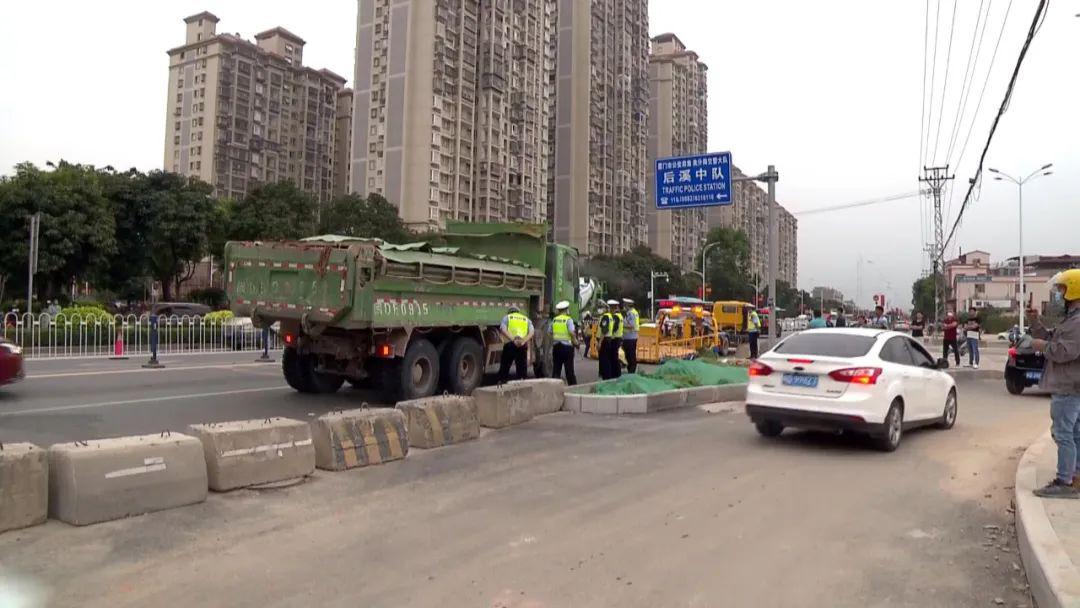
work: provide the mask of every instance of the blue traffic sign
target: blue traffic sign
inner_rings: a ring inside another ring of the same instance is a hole
[[[674,209],[732,204],[731,152],[717,152],[697,155],[663,158],[655,160],[656,208],[661,209]]]

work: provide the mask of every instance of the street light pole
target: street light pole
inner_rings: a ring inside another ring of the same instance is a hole
[[[703,249],[702,258],[702,272],[701,270],[702,284],[701,299],[704,300],[706,292],[706,263],[708,250],[720,244],[720,241],[707,244]]]
[[[668,278],[668,273],[651,271],[650,276],[650,318],[654,320],[656,316],[655,305],[655,278]]]
[[[1023,237],[1023,217],[1022,194],[1023,185],[1031,179],[1052,174],[1049,170],[1053,165],[1048,163],[1022,179],[1015,178],[994,168],[988,170],[996,175],[994,179],[998,181],[1006,180],[1011,181],[1018,186],[1018,243],[1019,251],[1018,258],[1019,266],[1018,325],[1021,336],[1025,331],[1025,306],[1027,299],[1025,280],[1025,267]]]

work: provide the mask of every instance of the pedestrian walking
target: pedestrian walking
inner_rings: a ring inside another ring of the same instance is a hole
[[[622,349],[625,355],[627,364],[627,372],[632,374],[636,372],[637,364],[637,349],[638,333],[640,321],[639,313],[634,306],[634,300],[625,297],[622,301],[626,311],[624,315],[624,327],[622,341]]]
[[[845,316],[842,312],[837,315],[835,322],[834,327],[839,328],[847,328],[847,321]]]
[[[553,378],[560,379],[565,368],[566,381],[569,386],[576,385],[576,376],[574,368],[574,360],[576,356],[577,337],[575,324],[572,318],[568,313],[570,306],[569,301],[562,301],[556,304],[556,315],[551,324],[553,343]]]
[[[971,308],[967,319],[964,326],[965,336],[968,349],[968,355],[969,359],[968,366],[978,370],[980,361],[979,343],[980,343],[982,329],[978,312],[975,308]]]
[[[922,312],[917,312],[910,324],[912,338],[923,338],[926,326],[925,318]]]
[[[761,320],[755,307],[749,307],[747,315],[747,327],[750,355],[750,359],[757,359],[759,355],[759,342],[761,327]]]
[[[958,330],[959,324],[953,312],[949,311],[946,315],[945,319],[942,323],[943,358],[947,360],[951,349],[954,355],[956,367],[960,367],[960,355],[958,343]]]
[[[590,312],[587,311],[582,314],[582,319],[581,338],[584,345],[584,356],[588,358],[591,345],[594,326],[594,322]]]
[[[808,327],[811,329],[827,328],[827,323],[823,316],[822,310],[818,309],[813,311],[814,317],[809,323]]]
[[[516,366],[517,379],[522,380],[527,379],[527,368],[528,346],[534,335],[534,326],[531,320],[521,312],[517,305],[511,305],[503,319],[500,326],[500,332],[505,342],[502,349],[498,378],[498,383],[502,384],[509,380],[510,365]]]
[[[1080,477],[1078,473],[1078,450],[1080,446],[1080,268],[1057,273],[1051,280],[1053,302],[1065,309],[1065,318],[1053,331],[1047,331],[1033,311],[1028,311],[1032,321],[1033,349],[1043,353],[1046,363],[1039,387],[1051,393],[1051,432],[1057,447],[1057,469],[1055,479],[1044,487],[1034,490],[1034,495],[1046,498],[1080,498]]]

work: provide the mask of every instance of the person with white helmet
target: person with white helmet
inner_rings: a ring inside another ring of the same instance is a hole
[[[605,380],[619,377],[621,373],[620,364],[618,356],[619,342],[623,333],[623,318],[619,310],[619,304],[617,300],[611,299],[606,302],[608,310],[601,317],[599,326],[601,341],[598,356],[599,371],[601,379]]]
[[[627,367],[628,373],[635,373],[637,365],[637,349],[638,333],[640,322],[640,317],[638,312],[634,306],[634,301],[629,298],[623,298],[622,302],[626,309],[624,320],[624,330],[622,342],[622,349],[626,357]]]
[[[574,369],[574,361],[576,353],[577,338],[575,324],[569,313],[570,305],[569,301],[560,301],[555,305],[556,315],[552,321],[551,327],[553,342],[553,378],[559,379],[565,366],[566,380],[567,384],[571,386],[576,385],[576,375]]]
[[[509,380],[510,365],[516,365],[517,379],[522,380],[527,379],[527,368],[528,346],[534,335],[534,326],[531,320],[526,315],[522,314],[519,305],[511,305],[503,319],[500,326],[500,332],[505,341],[503,345],[498,376],[498,381],[501,385]]]
[[[1065,319],[1052,330],[1047,330],[1040,321],[1036,311],[1030,309],[1027,314],[1032,320],[1031,333],[1036,339],[1031,342],[1035,350],[1044,354],[1045,367],[1039,387],[1051,393],[1051,434],[1057,446],[1057,472],[1054,480],[1044,487],[1034,490],[1034,495],[1046,498],[1080,498],[1080,475],[1078,471],[1078,450],[1080,446],[1080,269],[1071,269],[1059,273],[1050,279],[1052,303],[1064,307]]]

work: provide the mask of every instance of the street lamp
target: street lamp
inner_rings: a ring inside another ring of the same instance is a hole
[[[651,271],[650,275],[650,318],[654,320],[656,316],[655,305],[655,279],[659,278],[668,279],[668,273]]]
[[[706,290],[706,270],[707,254],[710,249],[721,244],[719,241],[717,242],[709,243],[703,248],[702,259],[702,268],[701,272],[702,282],[702,298],[704,301]]]
[[[1025,305],[1027,300],[1025,286],[1025,270],[1023,240],[1023,222],[1022,189],[1025,183],[1037,177],[1051,175],[1052,171],[1048,170],[1054,165],[1048,163],[1023,178],[1019,179],[993,168],[989,168],[990,172],[995,174],[995,181],[1009,180],[1018,186],[1018,210],[1019,224],[1018,228],[1019,262],[1019,284],[1018,311],[1019,321],[1018,326],[1022,336],[1025,330]]]

